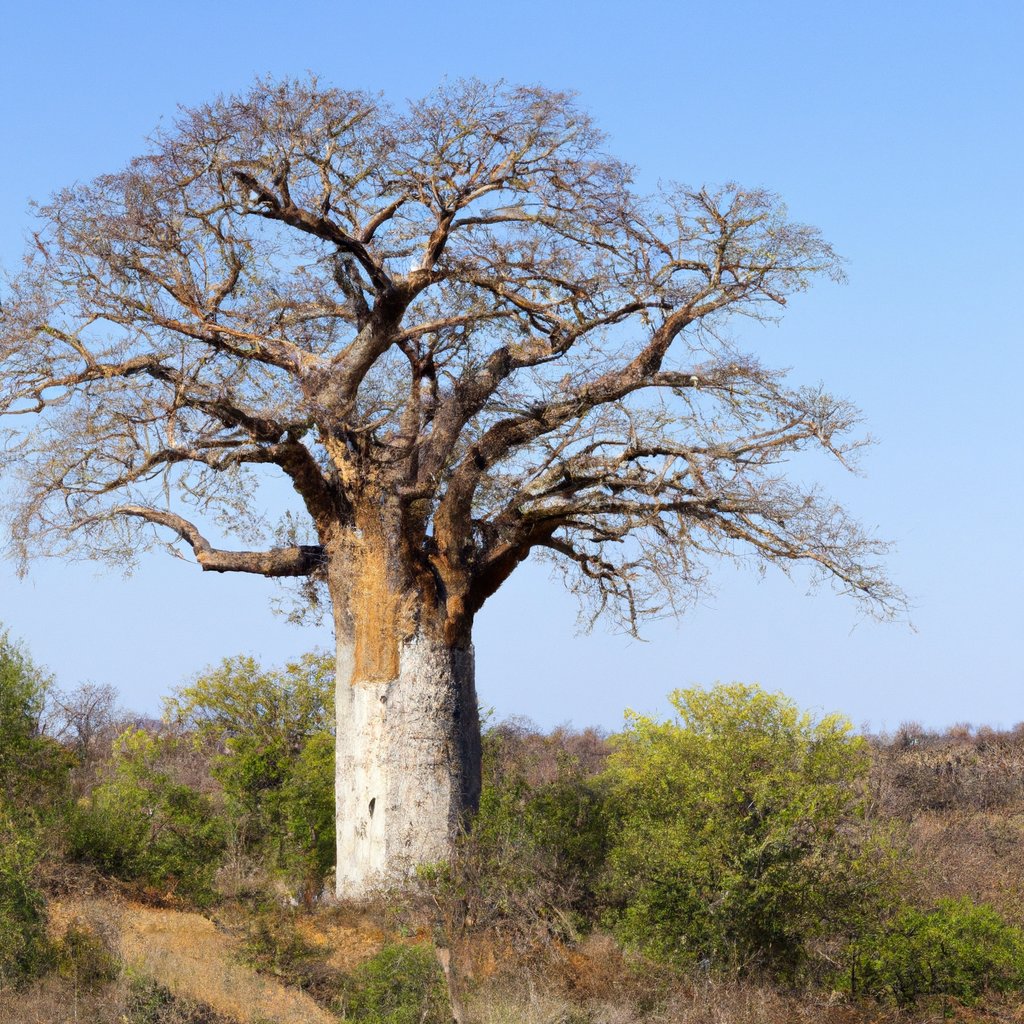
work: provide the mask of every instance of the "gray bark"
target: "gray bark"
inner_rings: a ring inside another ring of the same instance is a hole
[[[452,647],[441,640],[418,633],[400,644],[397,675],[387,681],[364,681],[355,674],[354,648],[346,639],[339,643],[337,693],[337,893],[352,900],[367,897],[378,887],[405,879],[418,865],[446,859],[467,815],[478,806],[480,787],[480,727],[476,700],[473,649]]]

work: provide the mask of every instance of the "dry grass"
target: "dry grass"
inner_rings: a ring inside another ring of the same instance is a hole
[[[296,929],[303,939],[324,950],[325,963],[334,970],[349,973],[362,963],[380,952],[390,938],[385,930],[367,915],[333,911],[296,919]]]
[[[470,1006],[471,1024],[860,1024],[911,1019],[814,999],[789,996],[770,986],[751,983],[714,982],[709,980],[665,994],[659,999],[652,1001],[650,991],[643,1000],[625,998],[578,1000],[558,991],[533,984],[493,983],[479,988]]]
[[[934,903],[938,898],[967,896],[976,901],[989,903],[1014,924],[1024,927],[1024,812],[1009,814],[957,811],[953,813],[926,812],[915,816],[909,830],[909,841],[918,870],[914,873],[919,897],[925,904]]]
[[[62,978],[50,976],[25,991],[0,993],[0,1024],[69,1024],[88,1021],[92,1024],[120,1024],[126,999],[119,986],[105,986],[94,991],[79,992]]]
[[[609,935],[594,934],[576,946],[551,942],[544,955],[522,959],[511,949],[487,935],[462,960],[472,973],[464,988],[468,1024],[854,1024],[941,1021],[944,1008],[949,1018],[965,1022],[1024,1020],[1024,1006],[989,1006],[985,1012],[946,1007],[922,1007],[917,1014],[900,1013],[870,1004],[851,1005],[824,993],[794,994],[755,980],[688,979],[628,956]],[[236,958],[237,940],[197,914],[138,906],[125,901],[93,898],[57,903],[51,917],[57,932],[74,923],[86,925],[140,973],[155,980],[181,1000],[156,1017],[134,1017],[125,1012],[133,993],[124,978],[97,991],[75,991],[67,981],[51,977],[18,997],[0,998],[0,1024],[135,1024],[253,1024],[264,1021],[282,1024],[325,1024],[338,1020],[304,994],[240,965]],[[295,928],[334,970],[349,971],[374,954],[388,937],[373,914],[337,907],[310,915],[296,915]]]
[[[55,975],[44,979],[26,990],[0,993],[0,1024],[238,1024],[238,1022],[217,1013],[205,1005],[186,1000],[176,1000],[147,983],[124,976],[116,981],[89,989],[81,989],[68,980]]]
[[[834,1001],[788,995],[771,985],[748,981],[721,981],[705,978],[693,983],[668,969],[627,955],[610,936],[596,932],[576,947],[551,946],[545,963],[524,964],[511,958],[490,975],[478,974],[469,1004],[470,1024],[686,1024],[782,1024],[786,1022],[820,1022],[824,1024],[851,1024],[880,1019]]]
[[[283,1024],[333,1024],[335,1018],[304,993],[286,987],[236,962],[236,940],[218,930],[212,922],[198,914],[158,909],[100,899],[59,903],[51,907],[52,925],[60,931],[74,919],[85,923],[116,950],[122,961],[180,997],[204,1002],[220,1013],[244,1024],[276,1022]]]
[[[527,976],[515,981],[507,977],[502,980],[495,979],[478,987],[468,1005],[468,1024],[939,1024],[945,1020],[968,1024],[993,1024],[997,1022],[1024,1021],[1024,1004],[993,1001],[981,1009],[936,1001],[911,1012],[868,1003],[852,1005],[826,994],[793,994],[753,981],[721,981],[706,979],[687,985],[679,984],[659,995],[655,986],[637,1000],[624,994],[604,999],[580,999]]]

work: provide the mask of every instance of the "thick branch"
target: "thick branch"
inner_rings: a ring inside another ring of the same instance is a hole
[[[171,530],[190,545],[203,571],[251,573],[269,577],[299,577],[310,576],[322,567],[324,556],[323,549],[317,545],[304,545],[260,551],[229,551],[213,548],[195,525],[182,517],[170,512],[144,506],[124,505],[113,509],[107,514],[136,517]]]
[[[328,217],[313,214],[289,202],[283,202],[268,189],[247,173],[235,169],[234,175],[254,197],[261,207],[255,210],[259,216],[286,224],[303,232],[332,243],[342,252],[352,255],[368,274],[376,290],[381,293],[391,290],[393,283],[381,264],[373,258],[363,242],[353,237]],[[376,228],[388,218],[383,216],[368,234],[367,242]],[[388,217],[393,215],[394,210],[389,209]]]

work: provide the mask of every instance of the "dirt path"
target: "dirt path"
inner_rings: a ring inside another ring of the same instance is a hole
[[[76,918],[109,941],[126,963],[150,977],[176,995],[200,1001],[244,1024],[271,1022],[275,1024],[336,1024],[337,1019],[300,991],[290,989],[235,962],[236,941],[199,914],[158,909],[100,898],[89,898],[51,903],[50,916],[53,929],[60,933]]]

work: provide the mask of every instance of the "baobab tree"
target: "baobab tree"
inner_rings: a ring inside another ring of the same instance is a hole
[[[604,152],[602,136],[566,93],[470,81],[446,86],[396,112],[377,97],[303,81],[259,81],[248,93],[184,111],[127,169],[63,190],[40,207],[23,269],[7,281],[0,324],[0,410],[11,427],[3,453],[16,553],[125,560],[153,544],[193,557],[202,570],[297,579],[326,595],[337,640],[338,886],[357,895],[382,877],[443,856],[479,796],[480,750],[472,646],[474,616],[532,551],[552,558],[594,613],[607,612],[631,630],[647,615],[684,607],[718,556],[809,566],[884,615],[899,599],[877,562],[881,547],[835,504],[783,476],[780,465],[811,448],[845,462],[858,446],[855,408],[817,388],[797,388],[724,340],[732,316],[765,319],[818,275],[840,276],[839,260],[817,230],[791,222],[777,198],[761,189],[668,187],[652,197],[636,193],[629,166]],[[251,550],[262,529],[258,481],[277,472],[296,494],[295,508]]]

